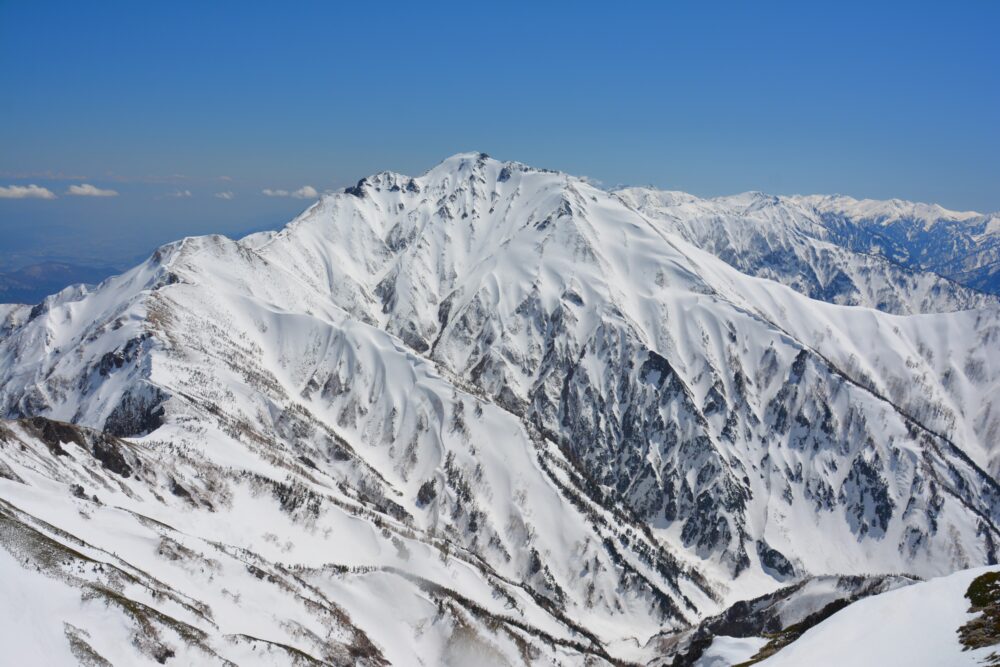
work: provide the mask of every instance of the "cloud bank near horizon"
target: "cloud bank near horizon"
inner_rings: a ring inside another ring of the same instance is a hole
[[[309,185],[305,185],[297,190],[291,191],[283,189],[274,189],[266,188],[261,191],[262,194],[269,197],[287,197],[299,199],[313,199],[318,198],[319,194],[315,188]]]
[[[65,194],[73,196],[96,197],[115,197],[119,196],[118,191],[111,189],[102,189],[90,184],[85,183],[70,186]]]
[[[41,187],[34,184],[24,186],[16,185],[4,186],[0,186],[0,199],[55,199],[56,195],[52,191],[47,188]]]

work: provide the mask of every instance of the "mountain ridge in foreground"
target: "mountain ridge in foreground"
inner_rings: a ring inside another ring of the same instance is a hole
[[[460,153],[418,177],[383,172],[323,198],[283,229],[242,238],[192,237],[163,247],[143,264],[96,287],[71,287],[33,307],[0,306],[0,507],[6,568],[51,593],[46,633],[54,661],[287,663],[408,664],[416,654],[428,664],[616,663],[664,660],[682,634],[735,603],[829,574],[861,578],[829,600],[882,591],[871,575],[927,578],[997,562],[1000,515],[996,438],[1000,428],[1000,308],[993,297],[850,248],[813,209],[796,201],[675,203],[633,191],[608,193],[572,176]]]

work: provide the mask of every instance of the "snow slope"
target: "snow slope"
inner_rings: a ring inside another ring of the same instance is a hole
[[[513,579],[449,538],[377,509],[376,502],[356,497],[357,491],[308,474],[278,476],[259,460],[257,473],[235,466],[222,468],[199,456],[155,452],[169,443],[132,443],[97,432],[43,419],[7,422],[0,433],[0,541],[5,555],[3,577],[12,599],[40,596],[47,606],[31,605],[28,617],[38,631],[10,636],[4,650],[37,651],[41,632],[102,656],[115,664],[151,664],[172,653],[183,664],[285,664],[297,654],[336,664],[407,664],[417,654],[428,664],[446,664],[452,651],[481,651],[514,663],[524,651],[540,660],[574,663],[583,656],[608,657],[599,640],[536,594],[551,562],[533,577],[526,574]],[[623,620],[642,606],[628,598],[625,582],[616,593]],[[558,540],[575,530],[547,526]],[[210,439],[225,442],[225,434],[208,432]],[[559,519],[572,525],[572,513],[566,510]]]
[[[989,655],[996,652],[996,647],[964,651],[959,641],[958,628],[975,615],[969,613],[969,600],[964,596],[969,584],[980,574],[998,569],[994,567],[970,569],[861,600],[849,606],[808,631],[797,640],[771,657],[758,663],[762,667],[788,667],[804,665],[819,667],[846,665],[861,667],[880,667],[893,664],[932,667],[947,665],[955,667],[982,665]]]
[[[772,639],[818,623],[839,609],[861,599],[913,584],[916,580],[909,576],[823,576],[807,578],[757,598],[737,602],[721,613],[704,619],[696,625],[681,631],[666,632],[650,640],[649,647],[657,657],[650,663],[650,667],[721,667],[746,661],[757,655]]]

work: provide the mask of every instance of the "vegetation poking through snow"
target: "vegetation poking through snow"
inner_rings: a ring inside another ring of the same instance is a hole
[[[988,572],[973,580],[965,594],[970,602],[969,612],[977,615],[959,628],[958,632],[960,640],[965,650],[976,649],[1000,645],[1000,572]],[[1000,653],[993,652],[984,664],[995,666],[1000,665]]]

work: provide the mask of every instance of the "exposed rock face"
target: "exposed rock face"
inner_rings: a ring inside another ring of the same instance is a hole
[[[119,436],[140,436],[150,433],[163,424],[164,410],[162,404],[168,397],[158,387],[147,385],[142,385],[135,389],[131,389],[123,393],[121,400],[110,413],[104,423],[104,429],[109,433]]]

